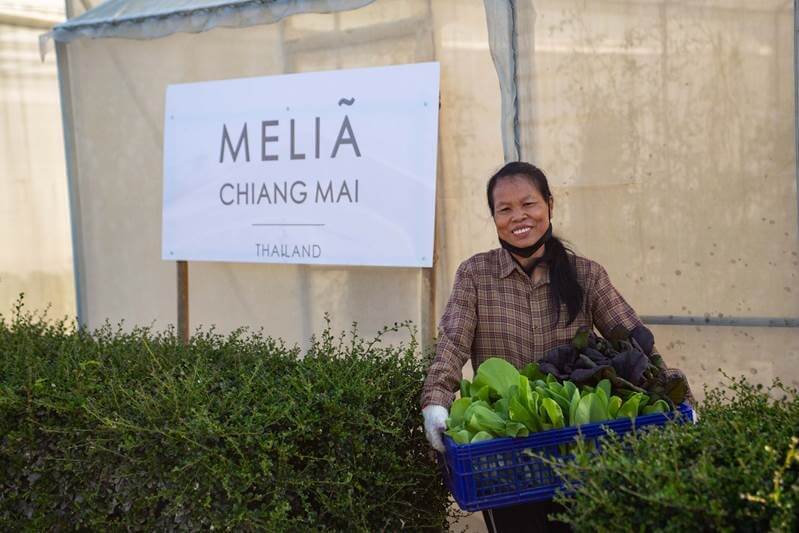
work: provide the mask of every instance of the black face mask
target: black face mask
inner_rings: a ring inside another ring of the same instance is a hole
[[[499,240],[501,247],[513,254],[526,258],[530,257],[543,245],[552,237],[552,225],[550,221],[547,231],[532,245],[527,247],[521,248],[514,246],[500,238]]]

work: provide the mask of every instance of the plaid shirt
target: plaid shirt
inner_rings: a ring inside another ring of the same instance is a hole
[[[605,337],[619,324],[630,330],[641,323],[636,313],[613,286],[605,269],[595,261],[575,256],[577,278],[584,291],[582,308],[573,322],[567,326],[568,314],[565,303],[561,305],[558,321],[555,325],[555,313],[550,302],[549,272],[545,268],[543,277],[537,281],[532,280],[506,250],[499,248],[472,257],[461,264],[456,273],[453,289],[441,320],[435,358],[429,369],[421,397],[421,405],[437,404],[449,407],[462,377],[462,368],[470,357],[474,370],[489,357],[502,357],[518,368],[541,358],[550,349],[570,342],[580,327],[596,328]]]

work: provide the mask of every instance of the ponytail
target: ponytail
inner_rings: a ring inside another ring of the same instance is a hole
[[[571,324],[579,313],[583,303],[584,291],[577,278],[574,253],[564,245],[561,240],[553,236],[545,245],[544,260],[549,265],[551,303],[555,311],[555,323],[559,322],[561,304],[565,304],[568,316],[567,325]]]

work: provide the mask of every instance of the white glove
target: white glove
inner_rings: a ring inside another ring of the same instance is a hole
[[[431,446],[436,450],[443,453],[445,448],[442,438],[442,434],[446,429],[446,421],[448,417],[448,409],[440,405],[428,405],[422,411],[424,422],[425,435]]]

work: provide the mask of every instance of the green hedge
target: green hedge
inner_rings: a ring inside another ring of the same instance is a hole
[[[799,400],[796,389],[786,387],[777,380],[770,389],[752,385],[742,379],[728,379],[726,386],[707,392],[699,411],[702,416],[696,425],[669,425],[661,430],[605,440],[602,455],[594,456],[584,450],[575,463],[556,467],[575,492],[555,498],[567,506],[562,518],[579,531],[631,532],[636,531],[727,531],[732,532],[797,531],[799,507]]]
[[[63,322],[55,323],[26,314],[20,304],[11,318],[0,321],[0,529],[203,530],[218,529],[286,531],[344,530],[348,531],[443,530],[447,517],[447,494],[424,439],[417,401],[428,361],[419,357],[416,343],[393,347],[360,338],[356,331],[334,338],[327,328],[305,354],[269,337],[241,331],[226,336],[200,331],[183,347],[172,330],[162,333],[140,328],[127,332],[107,325],[94,332],[76,331]]]

